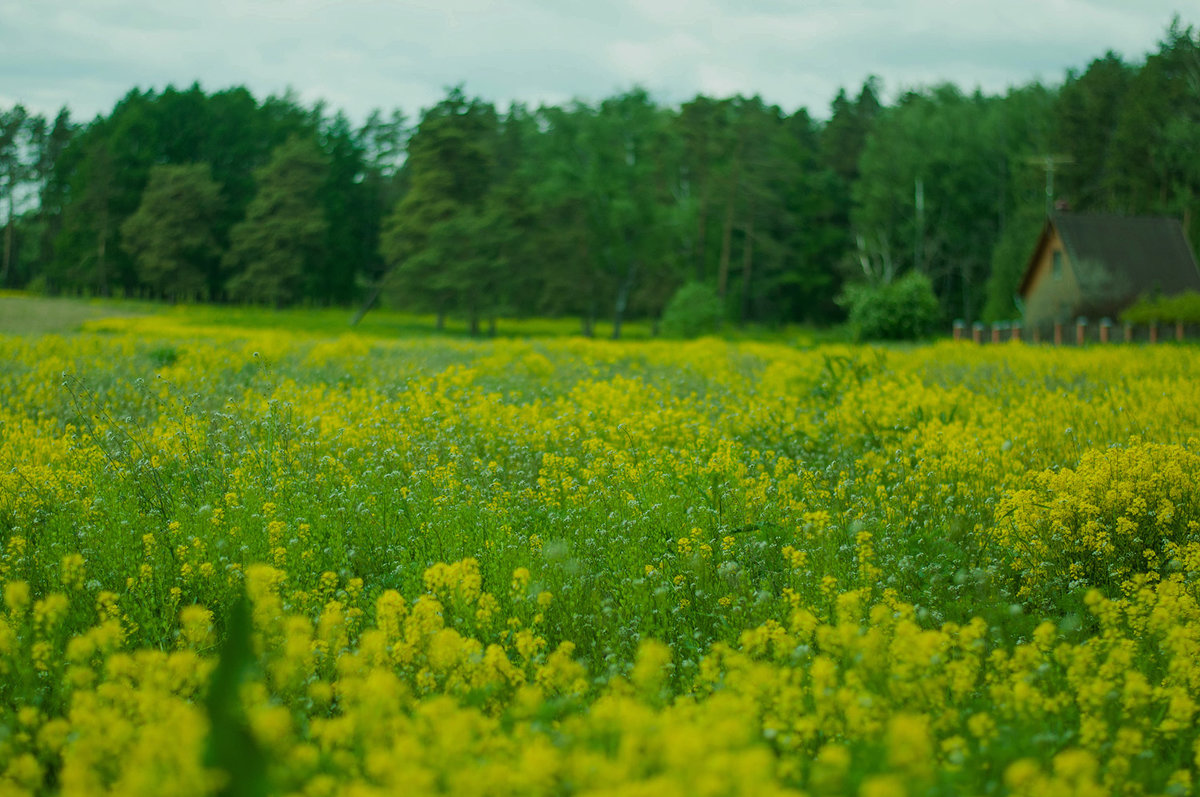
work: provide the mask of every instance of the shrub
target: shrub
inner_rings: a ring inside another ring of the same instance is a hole
[[[723,315],[721,302],[713,289],[707,285],[697,282],[689,282],[678,289],[665,308],[662,319],[662,331],[665,336],[676,338],[690,338],[717,332]]]
[[[846,287],[837,301],[848,311],[849,320],[857,338],[869,340],[913,340],[929,336],[942,318],[940,308],[928,277],[918,272],[910,272],[890,283],[877,285],[853,284]]]
[[[1132,323],[1170,322],[1200,323],[1200,293],[1192,291],[1165,297],[1161,296],[1144,297],[1121,314],[1121,320]]]
[[[25,291],[31,295],[40,296],[47,296],[50,294],[49,285],[44,275],[38,275],[30,280],[25,287]]]

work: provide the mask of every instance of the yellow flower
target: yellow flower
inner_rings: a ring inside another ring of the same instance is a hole
[[[26,582],[20,581],[10,581],[4,585],[4,601],[10,612],[14,615],[19,615],[23,613],[30,603],[30,593],[29,586]]]

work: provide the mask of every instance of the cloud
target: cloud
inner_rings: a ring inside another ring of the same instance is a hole
[[[560,103],[574,97],[594,102],[638,84],[665,102],[680,103],[701,92],[713,95],[756,94],[791,111],[803,105],[820,118],[840,86],[854,93],[869,75],[879,75],[892,96],[906,88],[946,81],[995,93],[1035,79],[1057,83],[1068,67],[1082,68],[1111,48],[1134,60],[1156,45],[1173,13],[1174,0],[1012,0],[1003,4],[918,0],[899,5],[887,0],[612,0],[600,3],[577,0],[494,2],[490,0],[219,0],[185,3],[156,0],[0,0],[0,105],[22,101],[47,115],[66,103],[79,119],[106,112],[129,89],[201,84],[209,90],[244,84],[260,98],[292,88],[306,104],[320,99],[361,119],[373,108],[402,108],[412,118],[442,97],[446,87],[465,82],[468,91],[503,106],[510,101]]]

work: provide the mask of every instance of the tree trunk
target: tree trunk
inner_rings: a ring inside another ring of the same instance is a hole
[[[475,299],[473,297],[469,302],[467,309],[468,317],[468,333],[471,338],[478,338],[480,335],[480,328],[481,314],[479,310]]]
[[[968,325],[974,322],[970,304],[970,283],[968,265],[965,259],[961,263],[960,272],[963,306],[963,317]]]
[[[742,302],[740,323],[744,326],[749,320],[751,305],[751,293],[754,239],[754,227],[753,208],[751,208],[751,214],[747,223],[743,248],[742,291]]]
[[[724,302],[726,296],[731,253],[734,212],[733,191],[731,191],[726,210],[722,231],[722,243],[719,262],[717,294],[719,299]]]
[[[100,228],[98,232],[97,255],[97,275],[100,295],[107,297],[109,294],[106,261],[106,255],[108,232],[108,217],[107,208],[101,213]]]
[[[595,337],[595,327],[599,312],[599,305],[597,300],[595,283],[593,280],[588,296],[587,308],[583,320],[584,333],[586,337],[591,338]]]
[[[727,291],[731,252],[734,213],[740,177],[742,142],[740,134],[735,150],[726,200],[726,209],[722,232],[722,245],[718,273],[718,296],[723,304]]]
[[[0,272],[0,288],[5,288],[9,286],[11,270],[13,243],[13,213],[10,201],[9,217],[5,232],[3,269]]]
[[[577,256],[579,264],[585,264],[585,268],[581,275],[580,284],[576,287],[584,289],[578,294],[585,299],[584,310],[581,316],[581,334],[585,337],[590,338],[594,337],[594,327],[597,316],[597,308],[595,264],[590,260],[590,253],[585,239],[581,236],[577,241]]]
[[[631,261],[627,269],[626,274],[619,287],[614,308],[614,318],[612,340],[619,340],[624,316],[630,294],[636,277],[637,267],[636,261]]]
[[[57,214],[46,214],[43,208],[42,213],[45,221],[41,228],[41,233],[39,239],[39,258],[41,269],[45,268],[53,258],[54,247],[53,243],[59,227],[59,218]]]
[[[3,262],[3,268],[0,272],[0,288],[9,287],[11,278],[14,255],[15,192],[15,186],[10,178],[8,189],[8,218],[5,231]]]
[[[350,322],[351,327],[356,326],[377,301],[383,289],[384,278],[381,276],[378,282],[366,301],[356,313]]]

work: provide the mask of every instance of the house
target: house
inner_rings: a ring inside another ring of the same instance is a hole
[[[1048,218],[1019,285],[1026,328],[1047,334],[1057,321],[1068,325],[1081,316],[1095,321],[1105,317],[1116,320],[1121,312],[1145,294],[1169,295],[1186,291],[1200,291],[1200,272],[1179,220],[1162,217],[1129,217],[1109,214],[1054,212]]]

